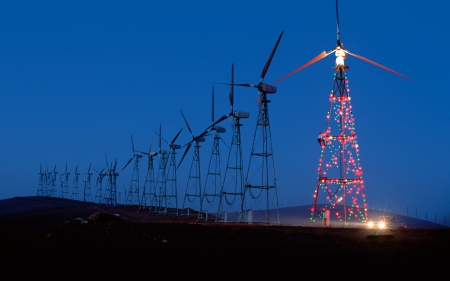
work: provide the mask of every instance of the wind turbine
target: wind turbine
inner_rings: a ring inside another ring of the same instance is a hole
[[[93,167],[92,167],[97,174],[96,186],[94,187],[96,188],[95,203],[100,204],[103,202],[102,182],[103,179],[106,174],[107,173],[101,173],[103,172],[105,168],[104,168],[99,172]]]
[[[249,113],[241,111],[234,110],[234,64],[231,65],[231,78],[229,94],[229,102],[231,110],[228,116],[231,124],[232,132],[232,137],[223,181],[221,185],[220,197],[218,209],[218,214],[216,217],[216,221],[221,221],[228,222],[229,220],[227,213],[230,212],[237,212],[238,216],[234,221],[240,221],[243,215],[244,215],[241,209],[244,189],[244,177],[242,151],[241,128],[242,125],[240,119],[245,118],[243,119],[249,118]]]
[[[46,163],[46,169],[44,173],[45,185],[43,191],[43,195],[46,196],[53,196],[51,188],[52,180],[52,173],[48,171],[48,166]]]
[[[258,84],[232,84],[238,86],[252,87],[258,89],[257,101],[259,113],[257,120],[246,178],[241,209],[244,210],[249,206],[249,217],[255,210],[261,218],[261,222],[269,224],[280,224],[275,168],[274,162],[269,117],[268,101],[267,94],[275,94],[277,90],[275,86],[264,83],[264,79],[277,48],[283,34],[284,30],[280,33],[277,41],[271,52],[267,61],[262,70]],[[274,209],[276,214],[275,220],[271,220],[271,213],[270,209]],[[250,216],[249,221],[254,219]]]
[[[117,194],[116,183],[117,177],[120,174],[116,172],[117,163],[117,159],[116,157],[113,167],[113,162],[109,165],[108,172],[107,171],[108,178],[107,189],[106,187],[104,200],[107,205],[111,205],[116,206],[117,204]],[[108,162],[107,157],[105,152],[105,157],[107,166],[108,166]]]
[[[147,172],[145,182],[143,187],[143,191],[141,200],[141,204],[144,209],[147,205],[147,202],[149,202],[149,206],[151,206],[151,202],[154,196],[155,196],[154,192],[156,189],[155,183],[154,166],[154,157],[160,152],[152,152],[151,150],[153,138],[149,146],[148,152],[144,152],[138,151],[141,153],[146,154],[148,158],[147,161]]]
[[[368,217],[368,210],[364,190],[364,182],[362,176],[362,167],[360,163],[359,148],[356,135],[350,95],[349,81],[346,72],[349,68],[344,62],[348,55],[353,56],[390,72],[410,81],[413,79],[347,50],[340,40],[340,32],[338,10],[338,1],[336,0],[337,43],[333,49],[327,52],[324,51],[310,61],[272,83],[275,84],[314,63],[334,53],[336,57],[334,68],[335,72],[332,91],[329,97],[330,105],[326,118],[327,122],[325,130],[325,143],[320,145],[321,149],[317,180],[314,193],[314,204],[311,210],[311,223],[315,222],[317,216],[330,220],[330,213],[336,220],[344,221],[345,227],[350,220],[365,221]],[[325,194],[325,198],[319,197],[319,190]],[[318,205],[323,203],[323,207]]]
[[[160,158],[158,175],[157,176],[155,188],[153,192],[153,201],[152,205],[154,206],[154,211],[159,212],[162,205],[163,195],[166,189],[167,178],[166,177],[166,168],[168,160],[169,155],[169,151],[162,149],[161,144],[161,139],[162,132],[161,125],[160,123],[159,130],[159,134],[155,132],[159,137],[159,143],[158,141],[159,150],[158,154]]]
[[[168,156],[169,165],[164,168],[168,170],[164,172],[164,182],[163,187],[158,195],[160,198],[156,201],[159,203],[158,210],[159,213],[167,214],[169,213],[178,215],[178,193],[177,180],[176,169],[177,171],[176,162],[176,150],[181,148],[181,146],[175,143],[183,128],[181,128],[169,144],[161,135],[155,132],[159,137],[160,139],[167,143],[169,147]],[[168,210],[172,206],[173,211]]]
[[[127,196],[127,205],[135,205],[140,206],[139,198],[140,194],[139,185],[139,159],[143,158],[142,157],[142,154],[137,153],[137,151],[135,150],[133,138],[131,133],[131,140],[133,156],[131,157],[121,171],[125,171],[124,170],[133,159],[135,159],[134,167],[128,193]]]
[[[208,207],[204,210],[212,209],[216,213],[218,209],[218,206],[215,201],[216,197],[220,198],[221,194],[221,189],[222,179],[221,175],[220,152],[220,141],[221,139],[220,134],[226,132],[226,128],[215,125],[209,130],[214,133],[214,142],[212,148],[208,169],[205,181],[202,200],[203,200],[202,206],[205,206],[205,203],[208,203]],[[214,111],[214,86],[212,89],[212,98],[211,119],[212,124],[215,122]]]
[[[40,172],[38,173],[39,177],[38,189],[36,195],[37,196],[44,196],[44,188],[45,174],[46,173],[42,172],[42,163],[40,166]]]
[[[182,216],[184,211],[187,199],[191,203],[191,207],[195,202],[197,197],[199,200],[199,212],[198,214],[199,218],[203,216],[202,201],[202,189],[200,167],[200,142],[205,142],[205,136],[210,132],[212,127],[229,117],[226,115],[223,116],[206,128],[203,132],[196,136],[193,133],[182,111],[180,111],[188,129],[192,136],[191,141],[184,145],[186,148],[184,153],[178,165],[177,169],[178,169],[187,153],[194,142],[195,142],[195,149],[191,165],[189,177],[187,184],[183,205]],[[187,213],[186,215],[190,216],[190,208],[187,208]]]
[[[79,189],[78,188],[78,181],[80,173],[76,170],[78,170],[78,166],[77,164],[74,174],[73,183],[71,197],[72,200],[78,200]]]
[[[48,173],[50,180],[50,197],[55,197],[56,195],[56,189],[55,191],[56,185],[56,179],[58,172],[56,172],[56,164],[53,171],[53,177],[51,172]]]
[[[61,198],[68,198],[69,188],[69,177],[70,173],[67,170],[67,161],[66,164],[65,171],[64,173],[60,175],[62,179],[61,180]]]
[[[91,177],[93,173],[90,172],[91,166],[91,162],[88,169],[87,173],[87,178],[84,182],[83,200],[83,202],[90,202],[91,200]]]

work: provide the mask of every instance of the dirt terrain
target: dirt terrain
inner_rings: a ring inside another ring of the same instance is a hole
[[[364,264],[382,260],[385,264],[441,264],[450,251],[450,229],[445,227],[412,229],[404,228],[393,229],[383,233],[375,233],[363,228],[310,227],[217,222],[213,219],[203,220],[194,215],[187,216],[159,214],[132,206],[108,206],[63,199],[35,197],[17,197],[0,201],[0,228],[1,254],[9,257],[40,256],[53,256],[64,257],[86,255],[112,256],[124,260],[136,255],[158,260],[168,258],[191,257],[215,257],[206,261],[217,262],[223,259],[239,258],[240,262],[250,259],[302,260],[336,262],[340,263],[355,262]]]

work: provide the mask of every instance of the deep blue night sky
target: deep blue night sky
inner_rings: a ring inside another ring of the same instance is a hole
[[[105,167],[105,153],[110,161],[117,159],[120,171],[132,155],[130,137],[132,133],[136,149],[146,151],[151,141],[154,148],[158,146],[156,131],[162,126],[162,136],[170,141],[182,127],[177,143],[183,145],[192,139],[180,113],[181,109],[195,135],[211,124],[211,90],[215,89],[215,117],[229,113],[228,93],[231,65],[234,64],[235,83],[258,83],[262,69],[281,31],[284,33],[265,78],[265,83],[271,83],[336,45],[336,13],[334,0],[306,1],[59,1],[7,1],[0,2],[0,91],[4,101],[0,103],[1,124],[0,199],[22,196],[34,196],[37,192],[40,166],[63,173],[66,163],[72,176],[77,165],[81,184],[90,164],[98,170]],[[339,1],[340,38],[348,50],[414,79],[409,81],[355,57],[347,57],[349,80],[368,205],[400,213],[441,221],[450,216],[449,197],[450,150],[448,138],[450,98],[446,91],[450,61],[447,53],[450,42],[450,3],[446,1]],[[276,84],[278,92],[270,98],[270,118],[280,207],[311,204],[317,178],[317,169],[320,152],[316,137],[325,127],[333,76],[334,56],[329,56]],[[249,153],[258,111],[255,88],[235,87],[235,108],[251,113],[243,123],[242,132],[244,158]],[[178,170],[179,195],[184,193],[191,156],[191,150]],[[118,190],[125,190],[130,183],[132,170],[130,165],[118,177]],[[201,149],[205,170],[213,142],[207,139]],[[223,122],[228,131],[221,136],[231,140],[229,123]],[[143,167],[141,178],[146,177]]]

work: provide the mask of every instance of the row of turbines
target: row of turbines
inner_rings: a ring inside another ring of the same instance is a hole
[[[116,172],[117,160],[116,158],[115,162],[111,163],[106,172],[104,167],[102,170],[98,171],[90,164],[86,174],[86,178],[83,182],[83,187],[80,191],[80,172],[78,172],[78,165],[76,166],[73,179],[72,180],[72,189],[70,193],[70,185],[69,180],[70,172],[68,172],[66,162],[65,172],[60,174],[59,183],[57,182],[58,178],[55,164],[53,171],[49,171],[48,165],[44,171],[40,165],[38,189],[36,195],[37,196],[57,197],[75,200],[81,200],[85,202],[104,203],[110,205],[117,205],[117,191],[116,184],[119,173]],[[94,188],[92,188],[92,176],[94,175],[91,169],[97,173],[97,178]],[[105,189],[103,189],[103,181],[106,176],[107,178],[107,185]]]
[[[369,217],[361,163],[350,94],[349,82],[346,72],[349,68],[344,62],[348,54],[411,81],[412,79],[377,63],[347,50],[340,40],[340,32],[338,12],[338,1],[336,0],[337,41],[335,47],[328,52],[324,51],[310,61],[269,85],[263,82],[284,31],[282,31],[260,75],[260,81],[256,84],[234,84],[234,67],[231,68],[231,82],[226,84],[230,85],[229,99],[232,110],[215,121],[214,114],[214,87],[213,90],[212,123],[199,134],[193,133],[182,111],[180,111],[192,138],[185,146],[185,151],[177,165],[176,158],[177,150],[182,147],[174,143],[182,129],[177,134],[170,143],[161,137],[161,126],[158,134],[159,140],[159,151],[152,153],[151,148],[146,152],[136,150],[131,136],[133,155],[123,169],[134,160],[134,170],[129,190],[127,194],[127,204],[138,204],[158,213],[168,213],[171,209],[178,215],[191,215],[191,210],[197,210],[199,218],[207,218],[208,212],[212,212],[218,221],[259,222],[271,224],[280,224],[277,189],[270,126],[267,94],[275,94],[277,90],[275,84],[331,54],[336,55],[334,70],[333,87],[328,99],[330,105],[326,118],[326,126],[318,138],[321,148],[316,185],[313,196],[314,203],[311,209],[311,222],[325,218],[329,220],[330,216],[345,223],[355,220],[365,221]],[[257,89],[258,112],[256,126],[247,170],[244,171],[241,144],[241,119],[249,118],[250,113],[234,110],[234,86],[252,87]],[[176,178],[176,172],[188,152],[193,145],[194,151],[187,184],[181,209],[178,205],[178,190]],[[116,189],[116,166],[117,160],[106,170],[99,171],[95,190],[100,190],[103,177],[108,176],[108,185],[104,194],[106,204],[117,204]],[[225,171],[222,178],[219,151],[220,135],[226,129],[217,125],[225,119],[231,119],[233,131]],[[206,137],[211,135],[215,138],[205,182],[201,181],[200,164],[200,148]],[[55,188],[56,173],[41,172],[38,195],[55,196]],[[143,155],[148,156],[147,174],[142,194],[139,185],[139,162]],[[61,181],[60,196],[67,196],[67,186]],[[169,145],[169,150],[161,150],[161,139]],[[90,183],[90,175],[88,170],[88,179],[85,183],[84,197]],[[159,156],[159,165],[154,165],[155,156]],[[96,194],[96,202],[100,203]]]
[[[148,151],[135,150],[133,135],[131,139],[132,155],[123,168],[122,171],[134,162],[131,181],[128,189],[125,193],[126,205],[136,205],[157,213],[183,215],[197,215],[199,219],[208,219],[208,214],[213,214],[216,221],[257,222],[272,224],[280,224],[277,189],[270,126],[267,94],[276,94],[276,87],[262,83],[284,32],[282,31],[262,71],[259,84],[234,84],[234,65],[231,66],[231,83],[222,83],[230,86],[229,94],[230,112],[216,120],[214,114],[214,86],[212,90],[212,105],[211,124],[199,134],[195,134],[191,129],[183,111],[180,111],[192,139],[183,146],[175,143],[183,129],[182,127],[170,142],[163,139],[160,124],[158,135],[158,150],[153,152],[151,142]],[[109,164],[105,154],[107,168],[97,171],[90,164],[82,191],[82,201],[102,204],[117,205],[119,193],[116,184],[119,174],[116,170],[117,160]],[[257,88],[258,112],[256,126],[247,171],[244,168],[241,143],[241,119],[250,118],[250,113],[234,109],[234,85]],[[69,196],[68,172],[66,163],[66,171],[61,175],[59,188],[56,187],[56,166],[52,172],[40,170],[37,196],[45,196],[67,198],[79,200],[79,173],[76,168],[72,188],[72,192]],[[193,154],[187,184],[182,200],[182,207],[179,206],[177,175],[177,170],[193,146]],[[200,147],[209,135],[213,137],[213,145],[207,173],[204,182],[201,176]],[[232,129],[232,138],[230,143],[225,142],[219,135],[227,130],[217,124],[227,119],[231,121]],[[228,148],[228,156],[224,174],[222,174],[220,151],[220,141]],[[147,159],[147,173],[142,189],[139,175],[139,165],[145,155]],[[94,188],[92,188],[91,178],[93,174],[91,168],[98,174]],[[177,151],[185,146],[185,151],[177,164]],[[168,150],[162,150],[162,140],[168,145]],[[103,189],[103,180],[107,177],[107,186]]]

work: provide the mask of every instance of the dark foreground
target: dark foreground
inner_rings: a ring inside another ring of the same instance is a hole
[[[196,216],[182,216],[160,215],[131,206],[109,206],[79,203],[57,204],[52,203],[53,198],[45,199],[24,197],[11,199],[1,205],[0,220],[1,255],[21,257],[48,256],[66,257],[83,255],[89,258],[96,255],[107,256],[114,256],[116,260],[126,260],[134,256],[139,256],[162,261],[172,257],[183,257],[202,258],[202,262],[217,262],[221,260],[238,258],[242,262],[246,263],[246,259],[268,259],[272,262],[291,259],[295,261],[306,260],[343,265],[355,263],[369,264],[373,261],[382,261],[387,264],[393,263],[422,264],[442,264],[450,252],[450,228],[414,229],[396,229],[383,233],[372,233],[365,229],[355,228],[276,226],[241,224],[198,220]],[[33,208],[31,204],[41,204]]]

